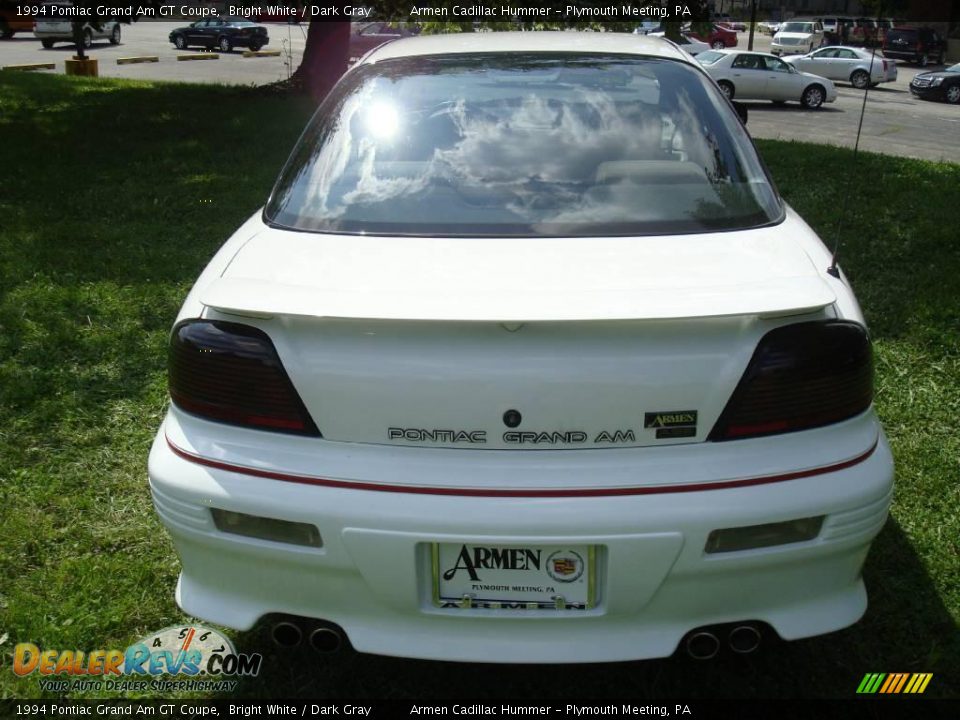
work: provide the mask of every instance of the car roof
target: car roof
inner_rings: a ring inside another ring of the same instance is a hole
[[[664,39],[628,33],[573,31],[534,31],[530,32],[490,32],[442,34],[402,38],[383,45],[371,52],[360,62],[367,64],[394,58],[450,54],[516,52],[595,53],[626,54],[667,58],[691,64],[691,58],[672,43]]]

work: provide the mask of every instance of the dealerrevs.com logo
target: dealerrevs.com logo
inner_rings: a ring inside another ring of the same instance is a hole
[[[85,690],[129,691],[214,690],[232,690],[238,682],[232,678],[259,675],[263,658],[259,653],[248,654],[237,653],[231,641],[216,630],[199,625],[169,627],[147,636],[123,650],[115,649],[74,650],[42,649],[33,643],[21,643],[15,646],[13,669],[15,674],[22,677],[34,674],[39,676],[41,689],[54,692]]]

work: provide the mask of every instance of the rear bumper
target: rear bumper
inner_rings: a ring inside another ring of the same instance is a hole
[[[386,492],[285,482],[201,465],[173,451],[166,435],[183,441],[175,416],[168,417],[152,448],[149,463],[150,484],[157,511],[183,559],[176,599],[186,613],[234,628],[247,629],[266,613],[288,613],[339,623],[358,650],[380,654],[459,661],[544,662],[599,662],[667,656],[690,630],[708,624],[754,620],[768,623],[784,638],[793,639],[830,632],[855,623],[867,606],[860,571],[870,544],[885,522],[892,492],[893,460],[872,412],[838,427],[793,435],[799,453],[810,456],[830,434],[874,438],[861,460],[833,472],[748,487],[607,497],[477,497]],[[491,544],[591,544],[598,548],[597,606],[587,611],[455,609],[436,607],[432,601],[431,544],[437,542],[481,542]],[[473,473],[466,460],[485,454],[484,463],[513,474],[524,464],[550,466],[549,455],[566,455],[574,468],[592,453],[597,466],[590,483],[614,474],[607,451],[512,452],[379,448],[393,457],[400,477],[405,460],[419,456],[416,472],[452,478]],[[819,537],[806,542],[720,554],[706,554],[703,547],[711,530],[815,516],[826,515]],[[323,538],[323,548],[308,548],[220,533],[211,521],[210,507],[315,524]],[[671,473],[664,447],[611,455],[633,458],[633,471],[642,478]],[[366,460],[363,445],[352,450],[356,477],[380,480],[377,462]],[[696,468],[696,472],[727,474],[723,461]],[[744,460],[743,474],[754,474],[766,461]],[[322,474],[325,462],[319,455],[315,465]]]

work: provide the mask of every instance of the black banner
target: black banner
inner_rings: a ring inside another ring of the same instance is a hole
[[[59,21],[144,20],[176,21],[231,17],[240,17],[259,22],[268,21],[312,22],[335,21],[459,22],[480,21],[503,22],[583,22],[606,21],[630,22],[657,21],[702,21],[707,19],[707,2],[675,0],[613,0],[593,2],[586,0],[547,1],[523,0],[348,0],[214,0],[182,0],[178,2],[147,1],[139,3],[110,2],[106,0],[76,0],[62,3],[24,2],[19,1],[0,3],[11,8],[17,17]]]
[[[526,718],[584,718],[607,717],[643,718],[654,717],[687,718],[699,720],[761,717],[776,720],[791,718],[843,718],[853,720],[872,718],[913,719],[960,718],[960,700],[935,700],[899,697],[871,697],[846,700],[594,700],[553,702],[549,700],[459,701],[439,700],[358,700],[354,701],[313,699],[267,700],[208,700],[204,699],[178,700],[0,700],[0,720],[36,718],[91,717],[164,718],[172,719],[276,717],[281,718],[391,718],[395,717]]]

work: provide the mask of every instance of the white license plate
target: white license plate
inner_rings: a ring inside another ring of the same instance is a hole
[[[432,545],[433,597],[436,606],[450,608],[519,609],[552,609],[585,610],[595,605],[595,547],[590,545],[557,546],[553,545],[523,545],[495,546],[471,543],[438,543]]]

